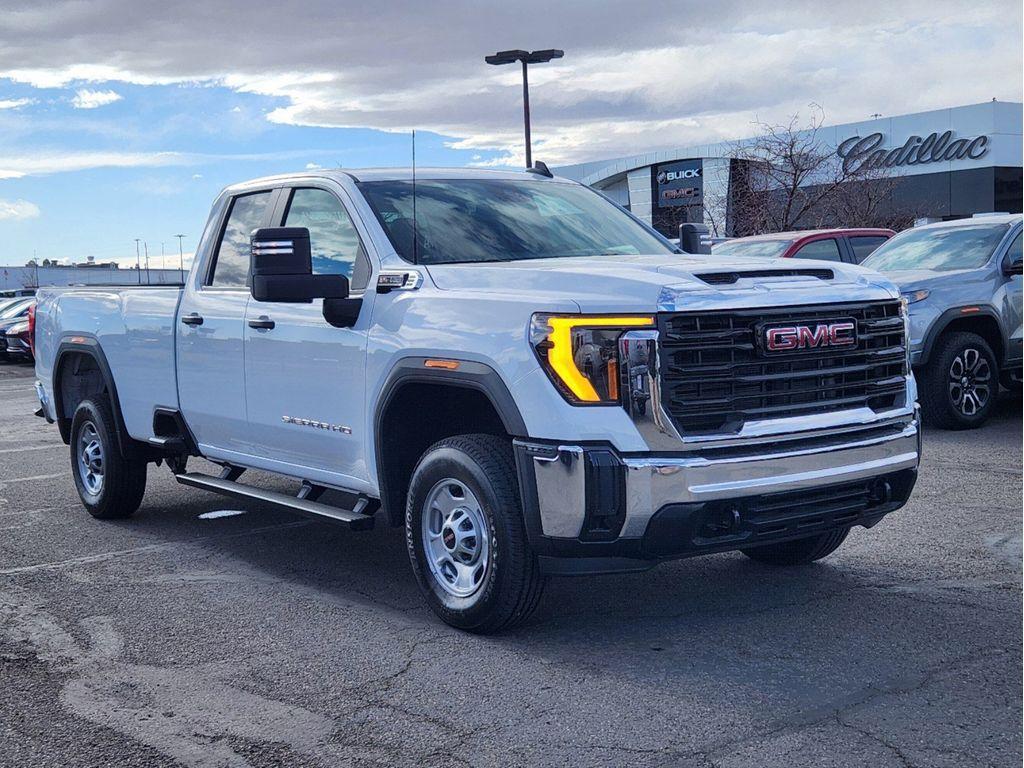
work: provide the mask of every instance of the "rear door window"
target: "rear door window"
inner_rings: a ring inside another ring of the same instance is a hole
[[[263,225],[271,195],[271,190],[234,197],[231,208],[214,260],[212,276],[209,284],[214,288],[243,287],[247,286],[250,262],[250,240],[252,231]]]
[[[860,263],[871,253],[888,239],[886,236],[850,236],[849,241],[854,258],[854,263]]]
[[[833,238],[812,241],[801,247],[793,256],[794,258],[824,260],[831,261],[842,261],[841,255],[837,241]]]

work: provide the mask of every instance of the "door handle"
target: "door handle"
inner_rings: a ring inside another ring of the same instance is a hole
[[[202,325],[204,321],[203,317],[197,313],[194,312],[181,317],[181,322],[186,325],[195,326]]]
[[[261,330],[269,330],[275,328],[275,322],[267,316],[263,315],[257,319],[248,321],[248,326],[251,328]]]

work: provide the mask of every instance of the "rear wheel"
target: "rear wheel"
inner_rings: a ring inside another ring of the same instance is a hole
[[[526,536],[511,448],[508,441],[492,435],[466,435],[441,440],[426,451],[414,470],[407,501],[406,520],[407,547],[416,579],[430,607],[445,622],[460,629],[480,633],[490,633],[513,626],[527,618],[538,605],[544,581]]]
[[[144,494],[147,474],[147,462],[136,459],[128,459],[122,456],[118,445],[114,417],[109,403],[104,399],[86,399],[79,404],[73,417],[70,440],[72,474],[83,505],[92,516],[99,519],[120,519],[129,517],[138,509]]]
[[[994,407],[999,390],[999,371],[995,356],[987,342],[979,335],[968,332],[952,332],[940,338],[922,377],[920,395],[923,416],[928,423],[940,428],[958,430],[975,428],[986,422]]]
[[[740,550],[747,556],[759,562],[775,565],[791,566],[808,564],[827,556],[839,548],[846,538],[850,529],[844,528],[812,536],[781,543]]]

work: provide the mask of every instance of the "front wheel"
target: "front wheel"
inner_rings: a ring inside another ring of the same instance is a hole
[[[407,501],[406,518],[406,539],[410,560],[419,585],[430,607],[443,621],[457,628],[483,634],[508,628],[526,619],[538,605],[544,582],[536,558],[527,541],[511,448],[508,441],[492,435],[464,435],[441,440],[426,451],[413,472]]]
[[[71,464],[74,480],[83,505],[92,516],[99,519],[120,519],[129,517],[136,511],[144,495],[147,476],[147,463],[141,460],[124,458],[119,450],[113,413],[106,399],[85,399],[77,407],[72,422],[70,441]]]
[[[923,373],[920,390],[920,398],[923,416],[928,423],[940,428],[957,430],[977,428],[986,421],[994,408],[999,390],[999,371],[995,356],[987,342],[976,334],[968,332],[952,332],[941,337]]]

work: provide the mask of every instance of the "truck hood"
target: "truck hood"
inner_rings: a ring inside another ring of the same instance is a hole
[[[707,307],[780,306],[898,296],[895,286],[877,273],[853,265],[804,260],[780,259],[723,258],[706,255],[674,254],[643,256],[602,256],[428,266],[428,272],[439,289],[449,291],[546,297],[557,295],[574,300],[583,312],[598,312],[700,309]],[[834,277],[824,280],[814,276],[783,274],[795,270],[829,270]],[[738,277],[734,282],[723,282],[733,275]]]

